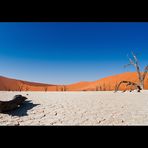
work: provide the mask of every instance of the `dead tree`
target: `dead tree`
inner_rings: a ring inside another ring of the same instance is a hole
[[[67,89],[65,85],[63,87],[63,91],[66,91]]]
[[[105,84],[104,82],[103,87],[103,91],[106,91]]]
[[[58,86],[56,86],[56,91],[58,91]]]
[[[23,82],[19,85],[18,83],[18,91],[22,91],[24,86],[24,82]]]
[[[100,85],[100,91],[102,91],[102,87]]]
[[[96,91],[100,90],[99,89],[98,85],[97,87],[96,85]]]
[[[116,81],[115,86],[115,90],[117,87],[118,83]]]
[[[124,83],[127,84],[126,87],[128,86],[132,86],[130,87],[135,86],[133,87],[137,88],[137,92],[141,92],[139,91],[142,90],[140,86],[141,85],[139,85],[136,83],[129,81],[121,81],[117,86],[116,84],[115,91],[116,93],[119,89],[120,85]],[[125,92],[127,90],[125,89],[123,92]]]
[[[48,88],[46,85],[44,88],[45,92],[49,89]]]
[[[29,89],[28,85],[27,87],[26,85],[26,91],[30,90]]]
[[[132,65],[136,68],[137,73],[139,81],[139,86],[140,84],[141,89],[144,89],[144,82],[146,75],[148,71],[148,65],[145,67],[144,72],[145,73],[141,73],[140,71],[140,68],[138,60],[135,54],[132,52],[133,60],[132,59],[128,57],[130,63],[124,66],[125,67]]]
[[[61,87],[61,91],[63,91],[63,87]]]

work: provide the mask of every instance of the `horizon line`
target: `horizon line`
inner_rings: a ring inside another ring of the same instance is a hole
[[[92,82],[97,81],[104,78],[112,76],[114,76],[125,73],[134,73],[138,71],[133,71],[135,72],[126,72],[120,73],[113,75],[111,75],[97,79],[98,80],[88,81],[78,81],[73,83],[67,84],[52,84],[41,82],[33,81],[23,80],[25,79],[21,79],[17,78],[19,79],[10,77],[0,75],[0,77],[2,77],[15,80],[28,82],[35,83],[43,84],[48,85],[69,85],[83,82]]]

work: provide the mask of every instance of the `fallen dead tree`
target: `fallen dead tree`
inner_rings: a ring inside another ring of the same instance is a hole
[[[137,90],[137,92],[141,92],[139,91],[142,90],[140,86],[141,85],[139,85],[136,83],[129,81],[121,81],[120,83],[115,86],[115,92],[117,92],[118,91],[120,86],[121,86],[121,84],[125,83],[127,88],[127,86],[130,86],[132,88],[134,86]],[[130,93],[132,90],[132,89],[130,89]],[[122,91],[125,92],[127,90]]]
[[[21,105],[23,104],[23,103],[27,98],[21,95],[18,95],[14,96],[14,98],[12,100],[8,101],[0,101],[0,112],[4,112],[12,110],[17,108]]]

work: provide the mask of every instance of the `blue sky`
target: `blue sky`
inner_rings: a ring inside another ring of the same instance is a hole
[[[129,53],[133,50],[139,59],[142,70],[147,63],[148,65],[148,23],[121,23],[113,22],[115,23],[108,22],[104,23],[98,22],[78,22],[80,23],[72,22],[67,22],[63,23],[58,22],[54,23],[50,22],[42,23],[44,22],[36,23],[38,22],[33,23],[0,23],[0,75],[18,79],[53,84],[68,84],[81,81],[93,81],[107,76],[116,74],[128,71],[134,71],[134,68],[131,67],[125,68],[122,66],[128,63],[127,54],[131,54]]]

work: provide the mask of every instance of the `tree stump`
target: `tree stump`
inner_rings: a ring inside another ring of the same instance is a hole
[[[21,95],[15,95],[12,100],[8,101],[0,101],[0,112],[5,112],[10,111],[17,108],[21,105],[23,104],[23,103],[27,98]]]

